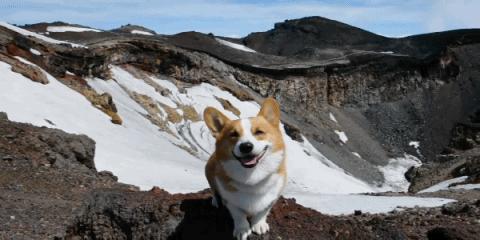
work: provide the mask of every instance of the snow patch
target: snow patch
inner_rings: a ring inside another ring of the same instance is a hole
[[[295,194],[286,194],[286,197],[294,197],[296,201],[304,206],[318,210],[322,213],[332,215],[353,214],[355,210],[360,210],[365,213],[373,213],[371,214],[389,212],[395,210],[401,210],[405,208],[422,207],[437,207],[451,202],[455,202],[455,200],[440,198],[425,198],[419,197],[393,196],[380,196],[358,195],[331,195],[304,193],[299,193]]]
[[[346,143],[348,141],[348,137],[346,136],[345,132],[337,130],[333,131],[338,135],[339,139],[344,143]]]
[[[467,190],[480,189],[480,184],[464,184],[460,185],[457,185],[449,188],[452,189],[463,189]]]
[[[137,30],[131,30],[131,34],[147,35],[151,36],[155,35],[153,33],[145,31]]]
[[[388,165],[378,167],[383,174],[385,179],[385,182],[382,190],[387,191],[394,191],[403,192],[408,191],[409,183],[405,177],[405,174],[409,168],[413,166],[417,167],[421,165],[421,161],[417,158],[411,155],[405,154],[404,153],[404,157],[390,159]]]
[[[416,149],[417,149],[421,146],[420,145],[419,141],[412,141],[407,145],[414,147]]]
[[[217,42],[218,42],[226,46],[239,50],[247,52],[256,53],[256,51],[243,45],[235,43],[218,38],[215,38]]]
[[[82,27],[66,26],[48,26],[47,28],[47,32],[85,32],[89,31],[94,32],[101,32],[100,30],[89,28]]]
[[[72,47],[77,47],[86,48],[85,46],[68,42],[64,41],[61,41],[50,38],[33,32],[14,26],[5,22],[0,22],[0,26],[2,26],[18,33],[26,36],[30,36],[49,43],[56,44],[64,44],[68,45]]]
[[[338,122],[333,114],[330,112],[329,115],[330,120],[336,123],[338,123]]]
[[[352,152],[352,154],[359,158],[362,158],[360,154],[356,152]]]
[[[41,52],[38,51],[38,50],[31,48],[30,47],[30,52],[35,55],[39,56],[42,55]]]
[[[423,190],[422,190],[417,193],[423,193],[434,192],[444,190],[448,190],[450,185],[456,183],[460,183],[465,181],[468,177],[469,176],[462,176],[460,177],[459,177],[443,181],[432,186]],[[451,187],[454,188],[455,190],[455,187]]]

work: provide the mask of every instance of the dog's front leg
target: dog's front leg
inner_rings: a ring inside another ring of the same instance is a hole
[[[251,233],[250,225],[247,219],[247,216],[243,211],[236,207],[231,205],[232,204],[227,204],[227,207],[232,217],[234,224],[234,229],[233,233],[234,237],[238,240],[247,240],[248,237]]]
[[[252,230],[254,233],[259,234],[259,235],[264,234],[269,231],[269,226],[266,220],[267,220],[267,217],[271,209],[271,207],[267,207],[266,209],[258,213],[251,218]]]

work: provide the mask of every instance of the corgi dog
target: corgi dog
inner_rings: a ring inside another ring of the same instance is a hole
[[[275,202],[280,196],[286,184],[286,159],[285,146],[280,128],[280,109],[278,103],[272,98],[268,98],[264,102],[257,116],[243,119],[232,120],[213,107],[206,108],[204,112],[204,119],[207,126],[216,140],[216,149],[208,161],[205,170],[207,179],[213,193],[212,204],[216,207],[221,203],[228,209],[233,219],[234,225],[233,235],[236,239],[246,240],[251,233],[263,234],[270,230],[267,221],[267,216]]]

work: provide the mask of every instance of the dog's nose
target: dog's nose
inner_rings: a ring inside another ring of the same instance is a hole
[[[253,149],[253,144],[250,142],[244,142],[239,145],[239,148],[240,152],[245,154],[250,153]]]

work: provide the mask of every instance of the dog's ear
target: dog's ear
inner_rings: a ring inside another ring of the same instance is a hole
[[[262,116],[263,117],[271,124],[276,127],[278,127],[280,122],[280,109],[279,105],[275,99],[273,98],[267,98],[263,103],[259,113],[258,112],[258,116]]]
[[[207,126],[210,130],[215,138],[217,138],[220,133],[227,123],[231,120],[218,110],[212,107],[207,107],[204,112],[203,117],[204,115],[204,120]]]

